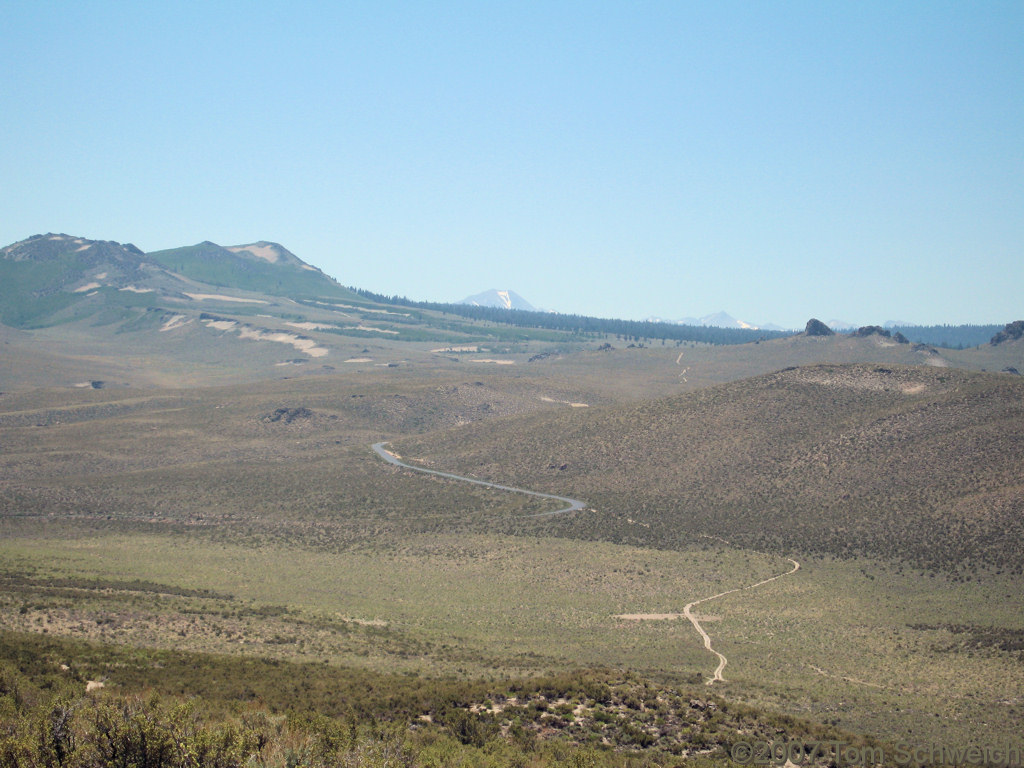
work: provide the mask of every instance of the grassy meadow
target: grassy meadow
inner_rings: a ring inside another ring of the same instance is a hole
[[[339,553],[286,544],[242,545],[182,535],[92,534],[73,539],[12,538],[0,543],[4,585],[0,616],[5,629],[151,648],[315,662],[392,673],[495,680],[533,676],[567,668],[613,667],[672,684],[701,684],[716,663],[686,619],[626,620],[620,614],[679,614],[685,603],[788,571],[788,563],[774,556],[712,544],[676,551],[528,536],[409,534]],[[1024,638],[1017,581],[1009,577],[965,583],[866,561],[813,560],[789,577],[701,605],[697,613],[729,663],[715,693],[858,732],[903,739],[971,738],[982,732],[1010,739],[1019,721],[1024,674],[1020,651],[978,640],[987,628],[1000,627],[1008,640]]]

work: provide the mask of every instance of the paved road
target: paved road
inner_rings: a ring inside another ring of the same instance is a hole
[[[372,449],[382,458],[389,463],[416,471],[506,491],[524,494],[558,501],[570,505],[556,510],[529,515],[526,517],[544,517],[579,511],[585,509],[585,502],[576,499],[498,484],[490,482],[436,470],[428,469],[404,463],[398,456],[384,448],[386,441],[372,445]]]

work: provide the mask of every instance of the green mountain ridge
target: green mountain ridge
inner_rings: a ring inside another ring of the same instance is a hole
[[[115,309],[127,320],[132,320],[130,308],[149,309],[164,299],[189,300],[189,293],[214,294],[214,289],[229,289],[273,296],[339,299],[353,298],[352,292],[276,243],[261,241],[246,245],[223,247],[208,241],[197,245],[147,254],[133,244],[94,240],[63,234],[35,235],[0,250],[0,323],[16,328],[27,329],[63,324]]]
[[[353,293],[315,267],[307,264],[280,245],[266,241],[245,245],[223,247],[207,240],[195,245],[147,253],[146,258],[173,272],[211,285],[252,291],[275,296],[304,297],[354,298]]]
[[[47,325],[49,317],[85,299],[91,287],[101,287],[101,283],[118,288],[122,288],[149,281],[154,271],[142,252],[132,244],[124,245],[111,241],[94,241],[62,234],[37,235],[6,247],[0,253],[0,322],[19,329]]]

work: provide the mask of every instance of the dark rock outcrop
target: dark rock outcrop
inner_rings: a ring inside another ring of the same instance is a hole
[[[864,326],[859,328],[851,334],[855,337],[867,337],[873,335],[878,335],[884,338],[891,338],[891,332],[877,325],[873,325],[871,326]]]
[[[284,422],[286,424],[290,424],[299,419],[307,419],[313,416],[313,412],[309,409],[305,407],[291,408],[282,407],[277,409],[272,413],[264,416],[262,420],[266,423]]]
[[[1019,320],[1007,324],[1003,330],[993,336],[990,343],[995,346],[1007,341],[1019,340],[1024,334],[1024,320]]]
[[[821,321],[815,318],[811,318],[807,323],[805,329],[805,335],[810,336],[830,336],[834,335],[834,331]]]

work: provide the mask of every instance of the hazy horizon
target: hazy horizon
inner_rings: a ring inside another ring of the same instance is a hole
[[[595,9],[589,4],[356,3],[329,9],[313,3],[154,7],[111,2],[84,6],[27,4],[4,8],[6,42],[0,56],[5,73],[0,239],[6,244],[48,231],[129,242],[149,252],[209,240],[225,245],[272,239],[346,285],[423,300],[454,301],[490,288],[511,288],[536,306],[569,313],[630,319],[698,317],[724,310],[741,321],[801,329],[809,317],[862,324],[1002,324],[1019,318],[1024,234],[1024,6],[1018,3],[825,5],[795,2],[768,5],[657,3]]]

